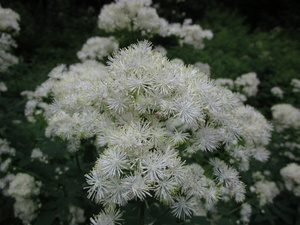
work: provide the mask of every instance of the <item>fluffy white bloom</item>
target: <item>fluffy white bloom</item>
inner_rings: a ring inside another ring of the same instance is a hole
[[[238,118],[237,121],[240,128],[240,132],[244,135],[242,135],[248,145],[263,145],[263,146],[268,144],[270,140],[270,133],[273,129],[271,124],[265,119],[263,115],[258,112],[257,110],[252,107],[247,105],[248,106],[241,106],[236,109],[235,114],[236,118]]]
[[[234,87],[234,83],[232,79],[226,78],[219,78],[215,80],[215,82],[217,85],[224,86],[230,89],[231,91]]]
[[[197,49],[201,49],[204,47],[203,40],[206,39],[212,39],[213,35],[213,33],[209,30],[203,30],[201,26],[197,24],[192,24],[192,20],[190,19],[186,19],[182,25],[180,24],[170,24],[167,29],[167,34],[170,35],[175,35],[180,37],[181,38],[180,43],[183,44],[189,44],[193,46]]]
[[[37,215],[37,211],[40,207],[40,205],[36,202],[28,198],[17,198],[14,200],[16,200],[14,204],[14,213],[15,217],[20,218],[24,225],[25,224],[30,224],[31,221],[35,219]]]
[[[144,200],[150,196],[171,207],[174,215],[181,218],[189,217],[193,211],[194,201],[216,202],[223,195],[238,202],[244,200],[245,186],[239,179],[239,172],[219,159],[221,166],[214,165],[216,180],[206,177],[201,166],[194,166],[185,165],[178,152],[182,148],[192,148],[193,152],[202,151],[218,152],[221,145],[238,145],[238,138],[242,138],[255,147],[260,147],[268,143],[270,128],[263,116],[253,109],[243,108],[230,90],[215,85],[208,76],[192,66],[171,62],[159,52],[152,50],[150,43],[145,41],[120,50],[111,57],[106,67],[96,62],[86,62],[74,65],[69,68],[58,67],[49,74],[50,78],[33,93],[28,94],[31,99],[39,103],[34,103],[31,111],[34,115],[34,108],[41,104],[42,95],[48,94],[54,97],[54,102],[46,107],[50,110],[43,112],[48,124],[46,132],[48,136],[56,135],[70,141],[96,137],[95,146],[106,148],[99,156],[92,171],[86,175],[88,186],[88,197],[103,205],[107,213],[102,213],[90,221],[96,225],[102,220],[113,221],[112,216],[108,213],[132,200]],[[221,192],[222,187],[228,191]]]
[[[209,64],[200,62],[197,62],[193,65],[196,67],[202,72],[210,76],[211,75],[210,68]]]
[[[156,9],[149,7],[152,3],[151,0],[116,0],[116,2],[104,6],[101,11],[98,22],[99,28],[103,29],[110,32],[118,29],[137,30],[141,30],[147,32],[157,32],[163,24],[163,23],[157,14]]]
[[[280,170],[280,173],[284,181],[285,186],[289,191],[293,191],[296,196],[300,197],[300,165],[299,165],[295,163],[290,163],[285,167]]]
[[[3,31],[12,30],[19,31],[20,29],[18,21],[20,20],[20,16],[14,11],[12,9],[6,8],[2,8],[0,4],[0,30]]]
[[[300,110],[289,104],[278,104],[273,106],[272,106],[271,110],[272,110],[273,123],[274,123],[276,130],[280,132],[284,130],[285,129],[290,128],[299,129],[300,127]]]
[[[276,185],[275,182],[271,181],[262,180],[257,182],[250,188],[252,192],[254,192],[256,193],[260,203],[260,206],[263,206],[267,204],[272,203],[274,198],[280,193],[280,191]]]
[[[0,82],[0,92],[4,92],[7,91],[7,87],[5,83],[4,82]]]
[[[35,159],[39,160],[39,161],[47,164],[48,163],[48,159],[47,155],[43,154],[43,152],[38,148],[36,148],[32,150],[31,155],[31,159]]]
[[[37,215],[37,211],[40,205],[36,199],[34,199],[40,192],[41,183],[35,181],[34,177],[24,173],[18,173],[11,179],[9,185],[8,189],[7,194],[15,199],[14,209],[14,213],[16,217],[20,218],[24,224],[30,223]]]
[[[293,79],[292,78],[291,84],[293,88],[292,92],[293,91],[295,93],[299,93],[300,91],[300,79],[295,79],[297,78]]]
[[[131,31],[140,31],[144,34],[157,34],[164,37],[170,35],[174,35],[180,38],[180,43],[183,44],[183,43],[193,45],[195,48],[200,49],[204,47],[203,40],[206,39],[210,39],[213,37],[213,33],[209,30],[203,30],[200,25],[192,24],[192,20],[190,19],[185,20],[183,24],[169,24],[164,18],[160,18],[156,11],[156,9],[151,7],[152,1],[150,0],[116,0],[115,2],[110,4],[106,5],[102,8],[98,18],[98,27],[108,32],[112,32],[116,30],[123,29]]]
[[[282,99],[284,95],[284,93],[282,89],[278,87],[273,87],[271,90],[271,92],[274,96],[279,98]]]
[[[15,151],[16,152],[14,148],[12,148],[9,146],[9,142],[7,140],[3,139],[0,138],[0,156],[4,154],[10,155],[11,156],[15,155]]]
[[[116,225],[120,224],[122,213],[119,211],[102,211],[102,212],[93,218],[91,218],[91,224],[94,225]]]
[[[0,137],[0,171],[5,172],[7,171],[11,163],[12,159],[11,160],[10,156],[14,156],[16,151],[15,150],[15,149],[10,147],[8,142],[6,141],[8,140],[2,139]]]
[[[7,175],[0,179],[0,191],[1,189],[4,196],[9,196],[8,190],[9,184],[14,178],[14,175],[12,174],[7,174]]]
[[[81,61],[90,60],[101,60],[105,57],[109,55],[113,52],[117,50],[119,48],[119,44],[116,39],[112,36],[110,37],[95,37],[89,38],[82,48],[78,53],[77,51],[77,56]]]
[[[237,78],[234,82],[235,85],[239,91],[240,92],[244,94],[248,97],[256,96],[256,95],[258,91],[258,86],[260,82],[258,78],[257,79],[257,75],[255,72],[251,72],[251,73],[244,74]]]
[[[76,225],[80,223],[83,223],[85,220],[84,214],[84,210],[80,208],[73,205],[70,205],[69,208],[70,225]]]
[[[12,55],[10,51],[17,46],[11,35],[8,33],[11,33],[16,32],[13,34],[17,34],[20,29],[18,21],[20,17],[17,13],[12,10],[8,8],[3,8],[0,4],[0,72],[3,72],[7,70],[10,66],[18,63],[18,58],[13,55]],[[0,92],[2,91],[6,91],[7,89],[6,84],[0,81]]]
[[[40,192],[40,183],[37,183],[33,177],[27,174],[23,173],[18,173],[10,183],[9,185],[8,192],[12,197],[16,198],[20,197],[27,198],[29,197],[38,195]]]
[[[252,209],[251,205],[247,203],[243,203],[241,207],[240,214],[241,218],[239,219],[243,222],[242,223],[246,225],[247,224],[249,224],[251,215],[252,213]]]
[[[160,52],[162,55],[166,56],[167,55],[167,51],[163,46],[159,45],[155,46],[154,46],[153,50],[156,51]]]

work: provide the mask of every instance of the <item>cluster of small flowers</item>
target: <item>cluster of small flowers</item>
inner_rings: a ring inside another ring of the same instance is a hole
[[[300,165],[299,165],[295,163],[290,163],[285,167],[280,170],[280,173],[284,181],[285,186],[289,191],[293,191],[296,196],[299,197],[300,197]]]
[[[24,224],[28,224],[37,217],[37,211],[41,206],[39,202],[36,198],[40,193],[41,183],[35,181],[34,177],[24,173],[19,173],[15,175],[10,174],[1,180],[5,184],[0,186],[8,190],[2,193],[6,195],[11,197],[15,199],[14,208],[14,213],[15,217],[19,218]]]
[[[273,123],[275,127],[278,132],[281,132],[288,128],[299,129],[300,127],[300,110],[297,108],[289,104],[278,104],[271,107],[273,120]]]
[[[232,79],[226,78],[220,78],[215,80],[216,84],[223,86],[224,86],[230,89],[239,92],[235,94],[237,95],[237,96],[241,102],[245,102],[247,99],[247,97],[252,97],[256,95],[258,91],[258,86],[260,82],[258,78],[257,79],[257,74],[253,72],[245,74],[244,74],[239,77],[234,81]]]
[[[210,68],[209,64],[200,62],[197,62],[193,65],[196,67],[202,72],[209,76],[211,75]]]
[[[280,98],[278,99],[283,99],[284,95],[284,94],[283,90],[279,87],[275,86],[277,87],[273,87],[271,90],[271,92],[274,96]]]
[[[300,79],[292,79],[291,84],[293,87],[293,92],[295,93],[299,93],[300,91]]]
[[[6,71],[8,67],[14,64],[18,63],[18,59],[10,53],[8,52],[11,51],[13,47],[17,47],[17,46],[11,35],[9,33],[13,32],[13,30],[16,34],[20,29],[18,22],[20,18],[18,14],[12,10],[7,8],[2,8],[0,4],[0,72],[2,72]],[[3,82],[1,82],[0,87],[1,85],[0,91],[6,91],[7,88]]]
[[[260,206],[265,206],[266,204],[273,203],[274,198],[280,193],[280,191],[275,182],[266,180],[264,175],[259,172],[257,172],[253,174],[254,179],[255,179],[259,180],[252,186],[250,188],[251,191],[257,194],[257,198],[258,196]]]
[[[69,222],[70,220],[69,224],[72,225],[77,225],[81,223],[85,222],[84,210],[83,209],[73,205],[70,205],[69,208],[69,218],[70,216]]]
[[[250,223],[250,218],[252,213],[252,209],[251,205],[247,203],[243,203],[241,206],[240,215],[241,216],[240,220],[242,223],[242,224],[246,225]]]
[[[248,97],[251,97],[256,95],[258,91],[258,86],[260,82],[258,78],[257,79],[257,75],[255,72],[251,72],[251,73],[244,74],[237,78],[234,83],[237,88],[241,90],[239,91],[244,94]]]
[[[15,149],[10,147],[8,142],[5,140],[0,138],[0,171],[2,172],[6,172],[10,165],[12,160],[10,157],[15,155]],[[5,159],[1,159],[5,157],[7,159],[3,160]]]
[[[157,13],[155,8],[150,7],[153,1],[149,0],[116,0],[116,2],[110,4],[103,7],[99,16],[98,27],[108,32],[112,32],[119,29],[124,29],[132,31],[139,30],[144,34],[157,34],[164,37],[170,35],[175,35],[180,38],[180,43],[183,44],[184,43],[192,45],[196,48],[199,49],[204,47],[203,43],[203,39],[210,39],[213,37],[213,33],[209,30],[204,30],[198,25],[193,25],[191,19],[185,20],[183,24],[175,23],[168,24],[168,21],[163,18],[160,18]]]
[[[119,48],[119,45],[116,39],[112,36],[110,37],[95,37],[89,38],[82,48],[78,53],[77,51],[77,56],[81,61],[92,60],[101,60],[105,57],[106,57]]]
[[[32,150],[31,155],[31,159],[33,160],[37,160],[43,163],[47,164],[49,163],[47,155],[46,155],[38,148],[36,148]]]
[[[191,215],[202,198],[208,203],[215,202],[220,198],[234,198],[238,203],[244,200],[245,186],[239,179],[239,172],[220,158],[210,159],[210,166],[216,179],[209,178],[204,175],[206,171],[198,164],[185,165],[179,156],[178,148],[184,148],[191,154],[199,151],[206,152],[217,152],[224,144],[232,162],[246,160],[251,156],[263,162],[268,158],[268,153],[264,146],[269,142],[271,126],[260,113],[250,106],[244,107],[230,90],[215,85],[208,76],[192,65],[187,67],[180,63],[171,62],[158,51],[153,51],[149,42],[144,41],[115,53],[106,66],[91,60],[73,65],[68,69],[64,66],[59,66],[52,71],[48,80],[29,95],[32,101],[38,102],[35,106],[43,104],[45,110],[44,115],[48,123],[46,134],[59,136],[73,143],[74,151],[80,144],[80,139],[96,137],[95,146],[107,148],[99,157],[94,168],[86,177],[89,185],[88,196],[104,206],[105,210],[91,220],[94,225],[100,220],[115,221],[119,216],[118,206],[122,206],[131,200],[144,200],[148,197],[153,197],[162,203],[169,204],[175,217],[184,218]],[[51,94],[55,100],[50,105],[43,102],[43,98]],[[30,107],[30,113],[33,117],[35,109]],[[233,154],[233,149],[242,147]]]

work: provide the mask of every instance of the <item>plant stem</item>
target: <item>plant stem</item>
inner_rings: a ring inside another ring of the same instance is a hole
[[[145,202],[141,201],[140,204],[139,218],[138,225],[144,225],[144,221],[145,217],[144,219],[145,215]]]
[[[79,161],[78,156],[78,151],[76,151],[75,155],[77,167],[80,173],[81,172],[82,172]]]

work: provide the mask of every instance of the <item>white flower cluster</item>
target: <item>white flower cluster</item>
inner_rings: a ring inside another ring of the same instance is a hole
[[[256,95],[258,91],[258,86],[260,83],[259,78],[258,80],[257,75],[255,72],[251,72],[251,73],[244,74],[237,78],[234,83],[235,83],[236,88],[241,90],[238,92],[240,92],[244,94],[248,97],[251,97]]]
[[[101,60],[105,57],[109,55],[113,52],[117,50],[119,48],[119,44],[116,39],[112,36],[110,37],[95,37],[89,38],[82,48],[78,53],[77,51],[77,56],[81,61],[92,60]]]
[[[292,79],[291,84],[293,86],[293,90],[291,90],[295,93],[300,93],[300,79]]]
[[[40,207],[39,203],[36,199],[40,192],[41,183],[35,181],[34,177],[24,173],[17,173],[11,180],[8,187],[7,194],[15,199],[14,210],[14,216],[22,220],[23,224],[27,224],[37,217],[37,211]]]
[[[264,171],[264,173],[263,175],[259,170],[259,172],[253,173],[253,176],[254,180],[258,180],[254,183],[254,185],[250,187],[250,190],[255,193],[256,193],[257,197],[258,197],[260,206],[265,206],[266,204],[273,203],[274,198],[280,193],[280,191],[275,182],[266,180],[264,174],[266,175],[269,174],[269,171]]]
[[[12,160],[10,157],[15,155],[15,149],[10,147],[8,142],[5,140],[0,138],[0,171],[2,172],[6,172],[10,165]]]
[[[84,211],[83,209],[73,205],[70,205],[69,208],[69,215],[70,221],[69,225],[77,225],[81,223],[85,222]]]
[[[279,87],[273,87],[271,90],[271,92],[274,96],[279,98],[282,99],[283,99],[284,94],[283,90]]]
[[[19,31],[20,29],[19,25],[18,20],[20,20],[20,16],[14,11],[12,9],[6,8],[2,8],[0,4],[0,30],[2,31],[11,30],[15,31]]]
[[[199,49],[204,47],[203,43],[203,39],[210,39],[213,37],[213,33],[209,30],[204,30],[198,25],[193,25],[191,19],[185,20],[183,24],[176,23],[170,24],[164,18],[160,18],[156,11],[156,9],[151,7],[152,1],[150,0],[116,0],[115,2],[110,4],[103,7],[99,16],[98,27],[108,32],[112,32],[119,29],[125,29],[130,31],[134,31],[138,30],[145,34],[157,34],[161,36],[175,35],[180,38],[180,44],[186,43],[194,46],[194,47]]]
[[[271,107],[273,120],[273,123],[277,131],[280,132],[284,130],[285,129],[290,128],[299,129],[300,127],[300,110],[289,104],[278,104]]]
[[[32,150],[31,155],[31,159],[33,160],[37,160],[43,163],[48,164],[48,159],[47,155],[46,155],[38,148],[36,148]]]
[[[228,153],[228,154],[232,156],[235,161],[231,160],[232,163],[238,163],[240,170],[245,171],[249,169],[250,156],[259,161],[264,162],[268,160],[270,153],[264,146],[268,144],[271,137],[271,133],[272,127],[260,113],[250,106],[239,106],[235,112],[235,117],[240,123],[240,135],[242,135],[246,144],[242,145],[232,144],[226,146],[225,149]]]
[[[217,152],[225,145],[229,156],[234,162],[243,159],[243,153],[262,161],[266,160],[268,155],[263,146],[269,141],[271,127],[262,115],[251,107],[241,105],[230,90],[217,86],[203,73],[193,66],[186,67],[182,64],[171,62],[159,52],[152,50],[150,43],[145,41],[116,52],[106,67],[99,63],[90,61],[74,65],[68,69],[64,66],[57,67],[50,74],[49,80],[37,88],[36,92],[31,94],[31,101],[39,102],[35,106],[43,104],[42,97],[48,94],[54,97],[53,103],[45,107],[44,115],[48,123],[46,134],[59,136],[71,142],[74,150],[80,143],[80,139],[96,137],[95,146],[106,148],[100,155],[93,170],[86,177],[89,185],[88,196],[104,206],[106,210],[91,220],[94,225],[105,217],[108,221],[115,221],[120,215],[118,208],[131,200],[145,201],[148,196],[170,206],[175,217],[184,218],[191,215],[200,200],[210,203],[215,202],[222,197],[234,198],[238,203],[244,199],[245,187],[239,179],[238,171],[219,158],[213,158],[208,166],[212,168],[214,179],[206,177],[203,167],[197,164],[187,165],[181,160],[178,149],[185,149],[186,153],[207,152]],[[238,154],[231,154],[231,149],[242,146]],[[34,109],[26,109],[34,115]],[[248,151],[249,146],[254,149]]]
[[[235,89],[234,88],[234,81],[232,79],[226,78],[217,78],[219,79],[215,79],[215,83],[218,85],[226,87],[230,89],[231,90]]]
[[[242,224],[246,225],[250,223],[250,218],[252,213],[252,209],[251,205],[247,203],[243,203],[241,206],[240,215],[241,216],[240,220],[242,223]]]
[[[17,46],[11,35],[7,32],[11,32],[13,31],[18,32],[20,29],[18,22],[20,18],[18,14],[12,10],[10,9],[2,8],[0,4],[0,72],[2,72],[6,71],[8,67],[14,64],[18,63],[18,59],[10,53],[8,52],[11,51],[13,47],[17,47]],[[5,84],[1,82],[1,86],[0,91],[6,91]]]
[[[209,40],[213,38],[213,34],[212,31],[208,30],[203,30],[201,26],[196,24],[192,24],[192,20],[190,19],[186,19],[183,23],[183,24],[176,23],[172,24],[170,24],[166,27],[167,29],[167,35],[174,35],[179,37],[180,39],[180,44],[188,44],[192,45],[195,49],[200,49],[204,48],[203,39],[208,39]]]
[[[285,185],[285,186],[289,191],[293,191],[294,193],[297,197],[300,197],[300,165],[299,165],[295,163],[290,163],[285,167],[280,170],[280,173],[284,181]]]
[[[273,199],[280,193],[280,191],[276,185],[275,182],[271,181],[262,180],[255,183],[254,186],[251,187],[251,191],[256,193],[259,199],[260,205],[261,206],[265,206],[266,204],[273,203]]]
[[[210,68],[209,64],[200,62],[197,62],[193,65],[196,67],[202,72],[208,75],[209,76],[211,75]]]
[[[215,80],[216,84],[222,86],[229,88],[231,90],[237,91],[236,96],[239,100],[241,102],[245,102],[247,99],[247,97],[252,97],[256,95],[258,91],[258,86],[260,82],[258,78],[257,77],[256,73],[252,72],[250,73],[244,74],[234,80],[227,78],[219,78]]]

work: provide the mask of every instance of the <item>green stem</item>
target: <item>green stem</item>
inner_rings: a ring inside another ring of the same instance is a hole
[[[78,154],[78,151],[76,151],[75,156],[77,167],[79,172],[82,172],[82,170],[80,166]]]
[[[140,203],[139,218],[138,225],[144,225],[145,215],[145,202],[141,201]]]

